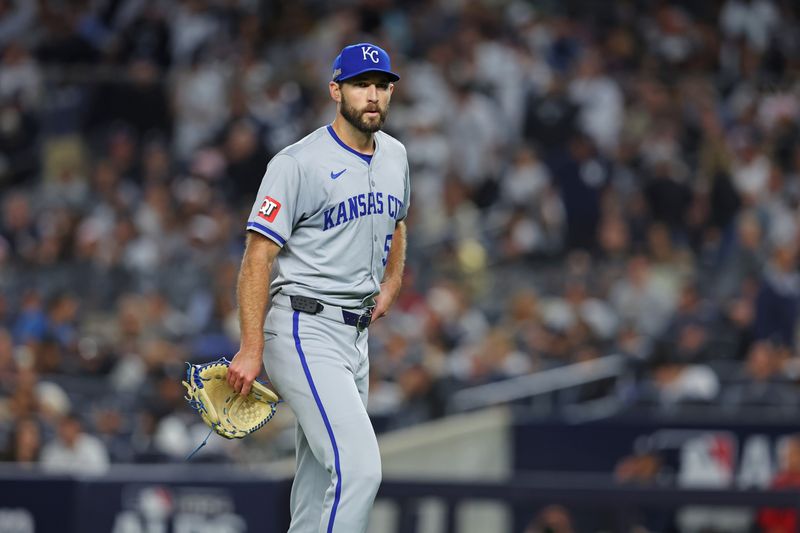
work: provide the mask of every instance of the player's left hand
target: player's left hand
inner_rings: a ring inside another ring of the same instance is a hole
[[[380,318],[387,315],[390,308],[396,298],[399,291],[399,287],[395,287],[388,283],[381,283],[381,291],[376,298],[376,304],[372,314],[371,323],[373,323]]]
[[[370,323],[373,323],[380,318],[388,314],[388,309],[389,305],[386,303],[386,299],[383,295],[379,295],[376,299],[376,305],[373,310]]]

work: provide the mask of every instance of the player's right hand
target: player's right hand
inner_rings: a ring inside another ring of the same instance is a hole
[[[246,350],[241,349],[232,359],[227,375],[227,382],[238,394],[245,396],[249,393],[253,382],[262,371],[262,351]]]

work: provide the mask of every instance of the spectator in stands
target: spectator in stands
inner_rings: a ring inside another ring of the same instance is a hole
[[[685,242],[679,237],[674,237],[669,228],[666,224],[656,222],[649,225],[646,231],[647,249],[648,255],[651,260],[651,270],[655,282],[665,290],[676,295],[680,293],[682,288],[691,278],[694,271],[693,259],[688,248],[678,242]],[[673,296],[673,302],[678,303],[678,298]]]
[[[47,315],[47,335],[54,340],[59,348],[73,354],[77,352],[78,336],[78,327],[79,300],[72,294],[64,292],[54,295],[47,303],[46,309]]]
[[[39,420],[49,427],[53,427],[57,425],[60,419],[67,415],[70,411],[72,406],[72,402],[63,388],[59,385],[51,381],[39,380],[35,387],[35,391]]]
[[[549,164],[563,151],[577,131],[579,108],[567,95],[566,82],[563,77],[557,75],[552,77],[544,93],[531,92],[526,105],[523,133],[526,138],[542,150],[543,160]]]
[[[696,363],[690,364],[686,361],[675,359],[672,354],[672,346],[666,342],[661,342],[655,348],[651,363],[651,379],[642,389],[640,401],[646,404],[655,405],[658,409],[668,412],[680,410],[682,406],[701,405],[709,406],[716,399],[720,391],[719,379],[711,368],[706,365]]]
[[[651,164],[648,171],[648,181],[644,190],[651,213],[656,221],[666,224],[670,231],[685,239],[687,234],[687,214],[693,200],[693,192],[686,179],[685,172],[679,160],[663,158],[659,154],[658,159]]]
[[[185,391],[180,384],[179,377],[174,367],[167,365],[154,366],[155,370],[149,377],[148,384],[150,389],[146,397],[148,412],[156,415],[155,427],[152,437],[152,447],[155,452],[174,461],[183,459],[202,438],[205,427],[187,407],[183,396]],[[146,425],[141,429],[149,429],[149,420],[141,420]]]
[[[676,310],[664,335],[663,339],[672,339],[675,343],[675,358],[688,362],[704,362],[711,358],[710,349],[710,344],[714,322],[713,310],[700,295],[700,289],[694,282],[689,282],[681,289]]]
[[[15,191],[10,191],[3,187],[8,192],[3,197],[2,208],[2,220],[0,224],[0,233],[17,261],[21,260],[32,262],[34,258],[36,246],[39,238],[39,231],[35,223],[29,197],[25,192],[19,190]]]
[[[661,473],[663,465],[663,460],[657,453],[644,453],[631,454],[622,458],[616,465],[614,471],[614,478],[617,483],[626,484],[649,486],[657,484],[659,475]]]
[[[14,358],[14,343],[11,334],[7,329],[0,326],[0,394],[7,395],[13,388],[13,382],[16,377],[17,364]]]
[[[49,472],[83,474],[102,474],[107,470],[110,462],[108,452],[102,442],[96,437],[84,431],[82,422],[76,414],[68,414],[58,422],[57,436],[43,447],[41,455],[41,462],[42,468]]]
[[[0,185],[4,188],[17,185],[21,185],[35,178],[40,169],[38,136],[40,125],[33,111],[22,105],[19,101],[19,96],[0,98],[0,115],[3,119],[4,124],[0,131]]]
[[[96,95],[92,100],[94,106],[89,117],[90,125],[99,132],[104,132],[113,124],[121,123],[132,129],[132,133],[137,141],[143,141],[148,136],[155,136],[169,137],[172,129],[172,123],[167,91],[157,66],[150,59],[135,57],[127,67],[131,83],[120,84],[115,81],[99,87]]]
[[[122,412],[118,409],[112,406],[108,406],[97,410],[93,414],[93,425],[96,431],[98,437],[108,451],[109,458],[112,463],[130,463],[134,462],[134,449],[131,442],[131,436],[129,431],[126,427],[126,420]]]
[[[35,24],[37,12],[37,4],[34,2],[28,2],[17,0],[0,0],[0,46],[5,46],[14,40],[24,38],[33,26]]]
[[[623,112],[623,97],[617,81],[604,72],[605,68],[599,50],[589,49],[584,52],[576,68],[576,75],[569,87],[569,93],[573,101],[580,105],[579,123],[583,132],[592,138],[595,144],[601,148],[603,152],[611,153],[616,149],[622,124]]]
[[[596,232],[599,221],[601,195],[610,180],[610,169],[607,162],[598,151],[591,138],[583,134],[577,134],[569,140],[569,151],[559,158],[554,158],[550,168],[564,205],[566,218],[567,248],[594,251],[596,247]]]
[[[214,65],[203,56],[204,50],[199,49],[191,53],[193,58],[190,64],[179,71],[175,82],[173,100],[175,104],[175,129],[174,148],[180,159],[187,160],[193,151],[211,139],[219,125],[227,119],[228,113],[227,82],[228,68],[221,64]],[[186,33],[186,28],[181,28],[182,33]]]
[[[551,255],[561,248],[564,221],[563,208],[559,196],[552,186],[550,176],[546,166],[539,160],[535,151],[525,147],[518,150],[513,164],[506,177],[500,184],[498,211],[511,219],[506,225],[508,233],[503,244],[502,251],[505,258],[510,260],[535,254]]]
[[[564,507],[560,505],[549,505],[540,511],[531,521],[525,530],[525,533],[574,533],[573,524],[573,520],[568,510]]]
[[[767,198],[771,166],[770,161],[760,145],[746,133],[740,132],[732,138],[733,148],[733,156],[731,168],[731,174],[732,182],[744,205],[749,206],[757,206]]]
[[[482,352],[477,380],[487,380],[620,351],[638,362],[647,360],[659,339],[674,341],[662,360],[747,359],[754,338],[793,348],[800,315],[796,252],[800,190],[800,111],[793,90],[798,52],[797,6],[768,0],[680,3],[563,1],[553,10],[512,1],[499,10],[477,1],[462,10],[443,0],[421,2],[408,14],[386,2],[355,1],[352,10],[338,10],[323,2],[296,0],[286,9],[257,2],[100,1],[71,3],[0,0],[0,380],[0,431],[8,431],[18,417],[42,417],[40,390],[32,370],[108,380],[137,413],[146,407],[136,391],[186,358],[215,358],[237,340],[231,320],[237,256],[242,246],[243,197],[257,183],[273,147],[287,145],[327,116],[319,81],[328,79],[330,67],[309,51],[335,49],[373,29],[407,66],[406,89],[397,92],[392,133],[407,145],[414,189],[409,225],[408,278],[393,321],[401,332],[375,326],[369,336],[388,356],[375,365],[374,383],[386,383],[389,403],[400,396],[395,410],[416,420],[440,414],[452,364],[465,352]],[[672,363],[659,371],[654,397],[680,397],[697,386],[707,402],[716,385],[706,369]],[[181,419],[182,399],[173,397],[141,423],[107,420],[135,429],[139,458],[150,455],[158,420]],[[773,382],[748,369],[746,382],[729,394],[734,406],[766,389],[773,400]],[[575,273],[571,248],[588,250]],[[507,370],[517,353],[531,364]],[[54,304],[65,291],[80,299]],[[537,297],[526,299],[520,287],[532,287]],[[699,290],[681,290],[692,279]],[[497,340],[498,327],[512,338]]]
[[[712,281],[716,299],[725,302],[734,297],[741,288],[743,283],[749,279],[758,279],[763,269],[764,245],[762,226],[756,213],[751,210],[741,211],[735,221],[736,233],[731,243],[724,246],[720,253],[716,270],[717,274]]]
[[[121,33],[120,40],[115,49],[113,55],[123,64],[134,58],[145,59],[152,62],[161,69],[166,69],[171,64],[170,37],[170,29],[166,19],[165,7],[156,2],[146,2],[141,12]]]
[[[455,351],[451,357],[451,371],[454,377],[465,385],[475,385],[530,373],[535,364],[527,355],[518,351],[509,332],[500,328],[494,328],[488,332],[482,340],[475,344],[465,346],[461,349]]]
[[[18,363],[13,390],[10,396],[4,398],[0,397],[0,420],[8,422],[16,419],[28,417],[37,417],[40,413],[39,399],[36,392],[38,377],[31,367],[33,355],[28,347],[21,349],[19,356],[27,366]]]
[[[130,443],[134,454],[133,461],[139,463],[156,463],[168,461],[170,458],[159,450],[155,440],[155,436],[158,425],[158,417],[156,413],[148,409],[142,409],[134,414],[132,422],[132,429],[130,437]]]
[[[222,142],[222,149],[227,160],[226,177],[232,184],[235,200],[240,202],[242,198],[251,198],[258,192],[258,181],[257,177],[261,175],[265,160],[270,158],[261,140],[259,131],[254,124],[245,120],[240,120],[230,124]]]
[[[541,343],[544,336],[542,317],[542,308],[539,296],[534,290],[519,290],[510,300],[507,312],[504,315],[501,325],[506,328],[513,337],[515,344],[523,351],[530,354],[541,353],[542,349]]]
[[[761,285],[756,301],[756,312],[754,330],[756,340],[768,339],[790,347],[795,347],[795,333],[800,313],[800,275],[797,271],[797,253],[796,244],[789,242],[775,245],[772,251],[770,263],[765,267],[762,278]]]
[[[742,408],[753,407],[770,407],[768,413],[773,416],[777,413],[789,414],[796,413],[800,404],[800,396],[789,379],[782,372],[782,367],[788,355],[788,349],[782,345],[776,345],[769,341],[758,341],[752,345],[740,377],[736,382],[732,383],[722,395],[722,402],[724,407],[733,412],[739,412]]]
[[[780,22],[780,14],[777,6],[769,0],[755,0],[751,2],[740,0],[727,0],[722,8],[719,21],[724,37],[732,41],[743,39],[747,42],[748,46],[759,52],[765,50],[769,44],[771,35]]]
[[[405,368],[397,375],[396,381],[401,395],[402,403],[392,420],[391,428],[407,426],[420,423],[442,415],[444,411],[443,400],[438,397],[441,386],[436,383],[436,375],[425,361],[421,361],[416,358],[410,358]]]
[[[5,450],[2,455],[2,461],[14,462],[27,467],[31,466],[39,462],[42,449],[42,431],[39,423],[34,417],[23,417],[16,420],[8,440]]]
[[[731,343],[731,352],[737,361],[745,361],[754,337],[755,303],[758,290],[757,282],[753,279],[742,283],[741,294],[728,302],[723,302],[724,328],[720,334],[719,339]]]
[[[43,83],[41,69],[26,47],[18,42],[10,43],[3,51],[0,61],[0,100],[18,100],[26,110],[35,111],[40,107],[43,90]]]
[[[612,287],[609,294],[610,300],[618,315],[625,321],[634,325],[639,332],[652,337],[660,335],[666,327],[673,307],[672,296],[665,288],[658,285],[651,272],[649,259],[643,255],[634,255],[629,260],[627,266],[626,277],[617,281]]]
[[[488,321],[484,313],[479,309],[470,305],[468,293],[460,286],[447,282],[440,282],[428,291],[428,305],[431,311],[430,319],[428,325],[431,332],[446,349],[451,350],[459,346],[468,345],[478,342],[482,339],[489,329]]]
[[[665,467],[663,457],[656,452],[646,452],[636,453],[624,457],[617,462],[614,469],[614,479],[616,483],[634,487],[643,487],[665,485],[671,482],[667,467]],[[659,509],[628,509],[626,513],[628,523],[637,525],[630,530],[644,533],[651,531],[668,531],[672,526],[671,512]]]

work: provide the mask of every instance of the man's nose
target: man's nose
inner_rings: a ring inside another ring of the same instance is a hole
[[[378,93],[377,88],[375,84],[372,84],[367,87],[367,97],[369,101],[377,102],[378,98]]]

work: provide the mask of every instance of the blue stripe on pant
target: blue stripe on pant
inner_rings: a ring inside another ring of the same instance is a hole
[[[341,472],[339,453],[334,433],[310,372],[301,344],[299,333],[299,311],[294,311],[293,318],[293,334],[295,345],[306,377],[328,433],[334,452],[334,457],[335,469],[337,476],[337,482],[335,490],[335,496],[330,515],[327,531],[332,533],[336,513],[341,496],[342,479]]]

